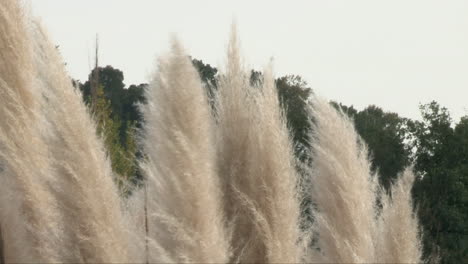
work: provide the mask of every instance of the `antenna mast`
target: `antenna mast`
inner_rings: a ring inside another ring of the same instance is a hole
[[[91,86],[91,104],[93,112],[95,111],[95,106],[97,99],[97,92],[99,85],[99,41],[98,34],[96,34],[95,51],[95,67],[94,67],[90,82]]]

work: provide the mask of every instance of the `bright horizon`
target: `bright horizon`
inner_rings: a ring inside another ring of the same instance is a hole
[[[296,74],[301,75],[315,92],[328,98],[361,109],[368,105],[373,104],[406,117],[419,118],[418,104],[435,100],[450,111],[455,121],[468,113],[468,15],[468,1],[351,1],[258,1],[253,3],[249,1],[152,1],[96,0],[67,1],[61,0],[32,0],[33,13],[40,17],[48,30],[54,43],[59,46],[71,77],[85,81],[93,65],[95,35],[99,34],[100,66],[110,65],[123,71],[126,85],[148,82],[149,76],[154,70],[157,56],[167,52],[170,34],[176,33],[191,56],[219,68],[223,65],[230,28],[233,18],[237,21],[244,56],[248,66],[260,70],[273,56],[276,75]]]

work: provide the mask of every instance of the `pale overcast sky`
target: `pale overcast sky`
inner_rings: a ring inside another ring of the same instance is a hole
[[[84,81],[92,66],[95,34],[99,33],[100,45],[100,64],[113,66],[124,71],[126,85],[147,82],[149,74],[154,70],[156,56],[167,51],[170,34],[175,32],[183,42],[190,55],[216,66],[223,65],[231,21],[236,18],[243,50],[248,65],[260,70],[273,56],[277,75],[296,74],[303,76],[317,93],[360,109],[370,104],[374,104],[408,117],[419,118],[418,104],[435,100],[449,108],[455,120],[468,113],[468,1],[462,0],[379,1],[375,0],[305,1],[201,1],[106,0],[31,0],[34,13],[42,18],[43,24],[47,27],[54,42],[59,46],[71,76]]]

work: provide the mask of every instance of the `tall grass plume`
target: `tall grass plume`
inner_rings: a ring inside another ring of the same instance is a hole
[[[145,125],[143,145],[146,153],[146,160],[143,165],[147,181],[148,193],[148,218],[149,238],[157,243],[165,252],[150,252],[150,262],[161,261],[159,254],[167,255],[170,260],[177,262],[220,263],[229,261],[230,251],[222,204],[222,195],[216,167],[216,156],[214,144],[213,122],[205,92],[197,72],[177,40],[173,40],[170,55],[159,59],[158,70],[146,94],[149,102],[144,109]]]
[[[377,173],[372,172],[366,145],[357,134],[351,120],[324,100],[316,97],[310,101],[311,133],[311,165],[299,173],[292,141],[284,113],[280,106],[272,65],[266,68],[260,81],[253,84],[241,56],[239,40],[234,26],[228,47],[227,62],[220,76],[213,114],[206,92],[197,72],[181,44],[174,39],[169,53],[158,60],[158,67],[146,92],[147,104],[143,105],[144,123],[140,143],[144,154],[140,164],[144,175],[143,188],[134,190],[130,197],[125,197],[119,192],[107,153],[92,116],[83,102],[81,94],[72,84],[60,56],[39,22],[30,17],[18,0],[1,0],[0,5],[0,208],[1,262],[61,262],[120,263],[125,262],[224,263],[231,262],[292,263],[304,262],[357,263],[422,262],[420,230],[413,209],[411,194],[414,175],[408,168],[385,194],[378,185]],[[300,203],[306,193],[313,203],[312,230],[306,230]],[[314,233],[312,250],[310,233]]]

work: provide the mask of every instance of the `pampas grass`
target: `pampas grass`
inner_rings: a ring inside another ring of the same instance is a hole
[[[125,227],[122,221],[121,199],[113,180],[114,176],[112,171],[101,140],[97,135],[95,124],[90,117],[78,91],[73,87],[70,79],[66,74],[62,61],[54,47],[47,39],[46,35],[38,26],[34,36],[36,43],[35,51],[39,85],[43,86],[43,95],[46,99],[47,109],[46,115],[51,127],[50,131],[51,135],[47,142],[50,147],[52,163],[57,174],[56,185],[52,186],[54,193],[61,202],[60,206],[65,212],[64,217],[73,238],[66,245],[73,254],[73,259],[77,258],[81,261],[92,262],[105,262],[128,261],[127,247],[128,241],[124,234]]]
[[[49,262],[58,261],[61,257],[60,239],[62,226],[58,224],[59,214],[57,202],[45,183],[50,179],[53,172],[50,162],[48,146],[41,135],[42,128],[44,121],[40,115],[41,91],[34,85],[35,70],[33,66],[33,55],[27,26],[24,20],[24,13],[20,6],[14,0],[7,0],[0,3],[0,153],[0,214],[3,248],[3,260],[9,262],[31,262],[36,261]]]
[[[240,54],[237,33],[234,26],[228,50],[226,70],[220,81],[217,110],[218,116],[218,150],[220,173],[225,187],[227,216],[233,229],[233,239],[234,261],[247,262],[301,262],[304,253],[298,245],[301,236],[299,230],[300,223],[299,203],[296,188],[297,174],[295,169],[291,143],[280,107],[271,68],[268,68],[262,82],[255,86],[251,86],[248,75],[243,66]]]
[[[335,263],[339,262],[364,263],[374,262],[375,258],[373,239],[375,235],[375,211],[376,193],[375,178],[371,174],[367,151],[365,146],[358,136],[352,124],[343,114],[338,112],[327,102],[321,99],[313,100],[312,109],[314,119],[312,141],[313,161],[311,167],[311,184],[312,188],[311,195],[312,199],[316,204],[314,231],[318,234],[318,245],[323,255],[323,261]]]
[[[300,232],[301,218],[299,208],[300,198],[296,190],[298,182],[298,175],[296,170],[293,149],[287,128],[284,115],[279,106],[279,101],[271,66],[265,70],[261,89],[257,99],[258,104],[257,121],[252,127],[254,136],[250,144],[255,147],[251,148],[249,173],[251,179],[245,179],[245,183],[251,181],[252,187],[253,206],[257,206],[255,214],[261,217],[254,218],[258,234],[265,248],[265,255],[264,260],[271,263],[299,262],[303,261],[305,252],[297,243],[303,239]]]
[[[414,177],[409,169],[401,175],[388,194],[383,192],[370,168],[366,146],[358,136],[350,120],[322,99],[314,98],[311,103],[311,144],[312,164],[304,170],[306,178],[300,183],[290,135],[279,103],[271,65],[267,67],[260,82],[251,84],[240,54],[237,32],[233,29],[227,55],[227,63],[219,81],[215,112],[213,116],[201,80],[181,45],[174,39],[170,52],[159,60],[158,68],[146,93],[148,104],[143,106],[145,123],[140,142],[145,155],[140,164],[145,176],[144,188],[136,189],[129,198],[122,198],[114,181],[115,177],[101,139],[96,133],[96,126],[66,72],[61,59],[38,22],[31,21],[16,0],[1,0],[0,7],[0,228],[3,262],[140,262],[186,262],[209,263],[242,262],[294,263],[301,262],[421,262],[419,227],[412,208],[411,189]],[[307,193],[314,204],[312,231],[307,229],[300,210],[301,200]],[[308,245],[314,232],[314,249]]]
[[[254,187],[249,180],[249,156],[253,134],[251,128],[255,121],[250,113],[255,113],[254,94],[255,90],[250,87],[248,76],[243,68],[238,46],[237,32],[234,27],[229,44],[225,71],[220,78],[216,104],[217,122],[217,135],[216,139],[219,173],[223,187],[223,192],[225,196],[224,207],[226,211],[227,218],[230,219],[229,225],[232,229],[232,237],[233,261],[256,261],[262,261],[265,253],[260,242],[259,235],[251,219],[256,210],[251,203],[252,199],[251,195]]]
[[[151,252],[149,262],[167,261],[159,258],[162,253],[176,262],[219,263],[228,262],[230,251],[222,206],[222,197],[217,172],[212,119],[206,95],[199,77],[189,58],[184,52],[178,41],[173,40],[171,53],[159,60],[158,72],[151,83],[146,95],[149,102],[144,109],[145,122],[145,134],[143,144],[148,160],[143,164],[149,193],[148,206],[149,239],[158,242],[164,252]]]
[[[420,231],[419,225],[413,210],[411,191],[415,176],[411,170],[407,168],[392,186],[389,194],[385,194],[382,198],[382,211],[378,222],[379,234],[376,240],[378,244],[376,247],[379,261],[386,263],[419,263],[422,259]]]
[[[17,1],[7,0],[0,3],[0,17],[2,21],[1,46],[2,67],[0,72],[1,94],[1,111],[0,134],[3,172],[2,197],[2,230],[5,259],[9,262],[56,262],[60,261],[79,262],[108,262],[129,261],[126,251],[128,242],[123,233],[125,229],[121,222],[120,199],[112,179],[112,173],[101,142],[97,136],[94,124],[86,110],[79,94],[74,88],[54,47],[50,43],[38,24],[24,16]]]
[[[312,162],[310,170],[312,191],[310,196],[315,204],[313,231],[317,234],[317,246],[321,252],[314,252],[310,261],[316,262],[347,263],[420,263],[421,259],[420,239],[418,225],[412,210],[411,188],[415,177],[408,168],[391,188],[391,198],[385,194],[381,195],[381,210],[377,205],[377,198],[384,189],[377,185],[377,176],[371,172],[366,145],[357,134],[351,121],[343,113],[336,110],[326,101],[316,97],[312,102],[311,111],[313,117],[312,126]]]

